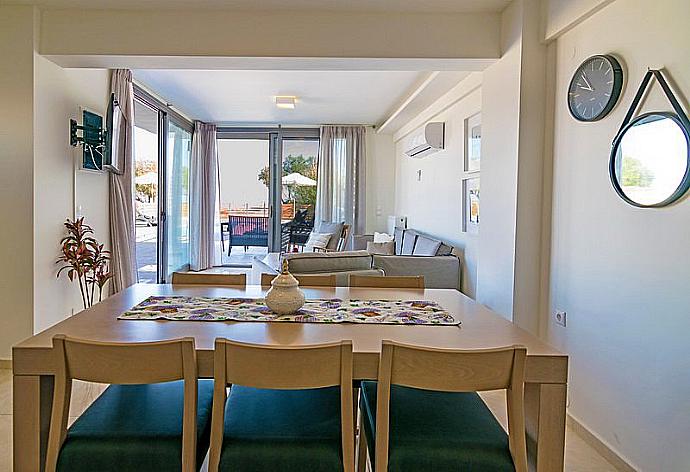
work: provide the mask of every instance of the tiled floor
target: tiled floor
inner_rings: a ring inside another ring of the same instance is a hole
[[[566,437],[566,465],[565,470],[569,472],[605,472],[617,470],[578,436],[574,431],[568,429]],[[12,378],[10,370],[0,369],[0,472],[6,472],[11,470],[12,450],[12,394],[11,390]],[[102,392],[103,386],[101,385],[75,381],[70,412],[70,423]],[[488,392],[481,395],[500,421],[505,425],[505,401],[504,392]]]

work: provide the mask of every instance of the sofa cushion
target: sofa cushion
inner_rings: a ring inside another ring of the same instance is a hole
[[[395,252],[395,254],[401,254],[402,249],[403,235],[405,231],[403,228],[396,227],[394,230]]]
[[[442,288],[457,289],[460,285],[460,259],[455,256],[435,256],[429,257],[413,256],[395,256],[373,255],[373,267],[380,269],[388,276],[416,276],[423,275],[425,278],[425,284],[426,288]]]
[[[402,248],[399,255],[412,255],[418,234],[420,234],[415,230],[409,229],[404,231],[402,243]]]
[[[329,223],[322,220],[314,231],[320,233],[330,233],[332,236],[327,244],[326,248],[332,250],[336,250],[343,230],[344,222],[336,223]]]
[[[418,235],[416,240],[412,254],[420,256],[433,256],[437,254],[437,251],[441,244],[441,241],[433,239],[423,235]]]
[[[289,268],[292,273],[302,274],[360,270],[367,270],[371,269],[372,261],[372,256],[366,251],[341,251],[343,252],[320,253],[289,253],[284,256],[289,262]]]
[[[367,245],[367,249],[366,249],[369,254],[390,255],[395,255],[395,241],[389,241],[387,242],[368,242]]]

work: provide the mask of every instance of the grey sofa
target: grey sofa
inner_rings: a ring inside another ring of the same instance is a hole
[[[354,250],[328,253],[293,253],[284,255],[289,262],[290,271],[295,274],[335,274],[339,286],[347,285],[350,274],[375,275],[424,275],[426,287],[456,289],[460,288],[460,261],[452,247],[433,237],[415,230],[396,230],[395,255],[385,255],[369,254],[366,250],[367,242],[374,240],[372,235],[354,236],[352,245]]]
[[[371,255],[366,251],[344,251],[340,252],[318,252],[288,253],[283,256],[288,261],[290,272],[297,275],[316,274],[327,275],[336,274],[336,282],[338,286],[347,286],[349,275],[353,274],[362,275],[384,275],[383,270],[373,267],[372,263],[373,259]]]

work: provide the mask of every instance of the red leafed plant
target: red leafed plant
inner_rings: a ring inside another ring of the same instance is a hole
[[[61,241],[61,254],[56,263],[62,264],[57,273],[57,278],[65,270],[70,281],[78,281],[84,309],[93,306],[96,288],[98,288],[98,301],[101,301],[104,287],[113,276],[109,269],[110,252],[103,249],[104,245],[99,243],[93,236],[93,229],[88,225],[84,223],[83,216],[73,221],[68,218],[64,224],[68,233]]]

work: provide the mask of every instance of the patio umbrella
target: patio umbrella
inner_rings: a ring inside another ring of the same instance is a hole
[[[285,185],[310,186],[316,186],[317,182],[314,180],[299,173],[295,172],[282,177],[282,184]]]
[[[150,172],[136,177],[135,180],[136,184],[143,185],[158,185],[158,177],[157,173]]]

